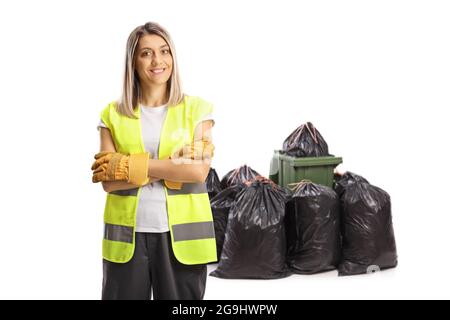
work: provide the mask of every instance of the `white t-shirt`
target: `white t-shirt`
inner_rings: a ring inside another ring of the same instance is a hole
[[[169,231],[166,202],[166,195],[164,190],[163,181],[157,181],[143,186],[141,192],[138,204],[136,220],[136,232],[165,232]],[[141,130],[145,151],[150,152],[152,159],[158,159],[159,142],[161,130],[167,113],[167,105],[163,105],[156,107],[151,107],[140,105],[141,119]],[[212,114],[208,114],[201,121],[213,120]],[[102,127],[107,127],[101,120],[97,128]]]

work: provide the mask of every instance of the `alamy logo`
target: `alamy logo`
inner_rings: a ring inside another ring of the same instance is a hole
[[[368,274],[373,273],[379,272],[380,271],[380,267],[377,265],[371,265],[367,267],[367,272]]]

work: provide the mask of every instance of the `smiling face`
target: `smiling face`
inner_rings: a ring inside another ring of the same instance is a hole
[[[143,35],[139,40],[135,55],[135,68],[142,83],[149,85],[159,85],[167,83],[172,73],[173,61],[169,46],[164,39],[157,35],[152,34],[150,35]]]

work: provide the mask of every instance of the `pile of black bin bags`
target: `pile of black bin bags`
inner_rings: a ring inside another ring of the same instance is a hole
[[[217,193],[211,200],[219,262],[218,268],[209,275],[222,278],[271,279],[286,277],[293,273],[310,274],[337,269],[339,276],[362,274],[395,267],[397,263],[396,246],[392,222],[390,196],[383,190],[370,184],[366,179],[349,171],[337,179],[335,189],[313,183],[309,181],[302,181],[295,186],[292,191],[281,187],[262,177],[249,167],[243,166],[229,172],[219,183],[226,187]],[[214,178],[216,187],[220,189],[218,179]],[[214,172],[213,177],[218,175]]]

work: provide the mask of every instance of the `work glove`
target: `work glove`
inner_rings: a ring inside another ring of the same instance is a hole
[[[179,158],[197,160],[211,159],[213,156],[215,147],[212,143],[208,141],[198,140],[191,144],[187,144],[178,150],[173,153],[171,157],[176,159]]]
[[[215,147],[211,142],[205,141],[195,141],[194,143],[186,145],[174,152],[170,158],[173,159],[191,159],[195,160],[204,159],[211,159],[213,156]],[[170,189],[180,190],[182,187],[182,182],[176,182],[164,180],[166,187]]]
[[[150,156],[149,152],[127,155],[115,152],[99,152],[94,157],[96,159],[91,168],[93,170],[93,176],[92,181],[95,183],[102,181],[126,181],[129,183],[140,186],[147,184],[149,182],[148,173],[148,165]]]

